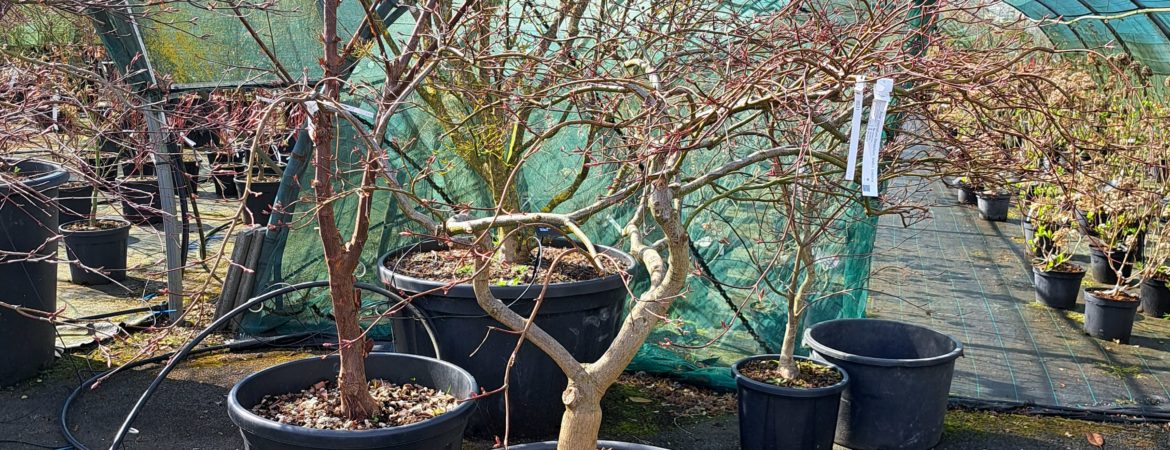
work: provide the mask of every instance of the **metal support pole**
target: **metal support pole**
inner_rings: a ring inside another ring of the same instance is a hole
[[[161,209],[163,213],[164,237],[166,256],[166,266],[169,315],[173,319],[179,317],[184,310],[182,278],[183,280],[180,246],[180,229],[176,213],[175,196],[175,185],[171,164],[179,155],[170,153],[166,137],[162,132],[165,116],[161,110],[155,110],[145,105],[143,112],[146,122],[151,145],[155,150],[152,154],[158,180]]]

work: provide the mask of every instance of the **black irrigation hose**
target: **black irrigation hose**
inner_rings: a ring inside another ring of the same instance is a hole
[[[142,312],[152,312],[156,313],[168,310],[169,307],[165,301],[164,303],[145,307],[140,307],[117,311],[75,318],[65,321],[71,323],[87,321],[93,321],[124,315]]]
[[[172,353],[138,361],[98,374],[78,386],[66,399],[59,418],[63,435],[78,450],[89,450],[70,433],[67,419],[69,407],[80,392],[102,378],[122,370],[163,361],[167,363],[143,393],[127,415],[109,448],[115,450],[120,446],[133,421],[162,382],[178,363],[190,356],[224,349],[256,344],[255,340],[196,349],[194,347],[235,317],[257,305],[273,298],[299,290],[328,286],[328,281],[310,281],[287,286],[250,299],[217,319],[177,351]],[[434,332],[428,319],[414,306],[392,292],[381,287],[361,282],[357,282],[355,288],[380,294],[403,305],[420,319],[434,347],[436,359],[441,357]]]
[[[1072,419],[1120,423],[1161,423],[1170,422],[1170,411],[1155,411],[1134,407],[1109,408],[1053,406],[1007,401],[988,400],[957,396],[950,396],[948,403],[951,408],[1040,416],[1052,416]]]

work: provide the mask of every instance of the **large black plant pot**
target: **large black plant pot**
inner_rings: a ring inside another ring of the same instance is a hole
[[[1118,271],[1120,271],[1122,276],[1127,278],[1131,275],[1133,264],[1134,254],[1123,249],[1116,249],[1109,251],[1107,255],[1102,249],[1095,246],[1090,247],[1090,271],[1093,279],[1102,284],[1116,284],[1118,281]]]
[[[1006,221],[1010,207],[1012,195],[1008,194],[989,194],[979,193],[977,196],[977,201],[980,217],[989,221]]]
[[[797,450],[832,449],[837,423],[841,394],[849,382],[848,374],[832,364],[824,363],[842,375],[842,380],[833,386],[811,389],[789,388],[761,382],[742,375],[739,369],[749,362],[760,360],[776,360],[780,355],[762,355],[745,358],[735,363],[732,367],[737,386],[739,423],[741,450]]]
[[[62,224],[87,218],[92,211],[94,189],[92,185],[83,183],[79,184],[69,183],[58,187],[56,199],[58,207],[58,222]]]
[[[490,391],[502,385],[507,361],[515,346],[517,337],[507,333],[487,331],[492,327],[508,329],[488,315],[478,306],[471,284],[461,284],[445,289],[446,283],[420,279],[396,273],[391,269],[404,253],[443,249],[440,243],[428,241],[390,252],[379,259],[379,274],[382,281],[392,289],[411,295],[431,291],[435,292],[414,299],[412,304],[429,318],[444,358],[468,370],[484,388]],[[572,283],[557,283],[549,286],[535,323],[557,340],[580,362],[594,362],[603,354],[617,334],[628,289],[619,274],[604,278]],[[530,343],[525,343],[518,354],[510,381],[510,433],[518,437],[556,437],[564,407],[561,398],[568,381],[555,362]],[[503,395],[495,395],[480,400],[469,431],[478,436],[503,435],[505,414]],[[399,351],[431,356],[433,349],[424,328],[414,320],[396,321],[394,329],[395,342]],[[492,286],[492,293],[527,318],[542,290],[540,285],[525,286]],[[622,262],[631,269],[634,265],[634,258],[616,249],[598,246],[598,250]]]
[[[464,402],[454,409],[431,419],[409,425],[372,430],[352,431],[315,429],[281,423],[263,418],[251,412],[251,408],[260,403],[264,397],[298,392],[323,380],[336,380],[340,367],[340,359],[336,354],[326,357],[316,357],[280,364],[248,376],[235,385],[228,395],[228,415],[232,422],[239,427],[247,450],[458,450],[462,448],[463,434],[476,401]],[[396,384],[413,383],[448,393],[459,399],[467,399],[478,391],[476,380],[466,371],[450,363],[426,357],[393,353],[371,353],[366,360],[366,374],[369,379],[379,379]]]
[[[599,440],[596,447],[600,449],[619,450],[668,450],[663,448],[642,444]],[[518,450],[557,450],[557,442],[553,441],[513,445],[508,446],[509,449]]]
[[[221,198],[236,198],[240,196],[234,179],[244,170],[245,166],[241,164],[231,163],[218,164],[213,165],[211,175],[215,190],[217,196]]]
[[[161,198],[157,179],[138,179],[122,180],[119,184],[119,194],[122,199],[122,206],[123,216],[129,221],[136,224],[153,224],[162,223],[163,219],[161,211]]]
[[[1060,271],[1045,271],[1037,267],[1033,267],[1035,291],[1037,300],[1049,307],[1059,309],[1069,310],[1075,307],[1081,283],[1085,275],[1083,268],[1078,272]]]
[[[837,319],[816,324],[806,331],[804,342],[813,349],[812,359],[835,364],[849,374],[850,382],[843,393],[837,427],[835,443],[854,449],[928,449],[937,445],[941,438],[948,397],[956,359],[963,354],[962,345],[953,338],[921,326],[879,319]]]
[[[1131,301],[1121,301],[1105,298],[1094,294],[1101,289],[1085,289],[1084,294],[1085,305],[1084,320],[1084,331],[1091,336],[1104,340],[1128,343],[1130,339],[1137,309],[1141,302],[1137,300]]]
[[[15,165],[26,178],[16,183],[0,182],[0,251],[7,255],[27,254],[37,261],[28,261],[29,257],[0,256],[0,284],[3,288],[2,298],[6,303],[47,312],[56,311],[56,297],[57,267],[51,261],[57,252],[57,242],[53,237],[57,235],[58,219],[57,204],[50,200],[57,195],[57,187],[69,180],[69,173],[59,165],[37,160],[19,160],[4,158],[5,162]],[[31,319],[7,310],[0,310],[0,386],[10,385],[35,374],[53,362],[55,329],[52,324]]]
[[[962,205],[973,205],[977,203],[977,198],[976,193],[977,187],[975,187],[963,182],[955,182],[955,190],[958,203]]]
[[[71,231],[63,224],[60,231],[63,235],[68,258],[71,262],[70,267],[71,280],[74,284],[89,285],[107,284],[113,281],[122,281],[126,280],[127,248],[131,224],[125,220],[107,219],[100,220],[119,222],[118,226],[114,228],[88,231]]]
[[[272,210],[272,206],[275,202],[280,184],[279,178],[263,177],[254,178],[249,189],[247,189],[247,179],[236,177],[234,181],[236,190],[243,197],[245,209],[243,219],[246,224],[252,224],[267,225]]]
[[[1168,289],[1166,281],[1152,278],[1147,278],[1142,281],[1140,295],[1143,314],[1150,317],[1159,318],[1166,318],[1170,313],[1170,289]]]

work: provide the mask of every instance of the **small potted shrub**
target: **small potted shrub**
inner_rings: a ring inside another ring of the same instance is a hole
[[[1002,189],[992,189],[988,190],[979,190],[976,194],[980,218],[990,221],[1006,221],[1011,202],[1012,194]]]
[[[959,177],[954,182],[955,190],[958,203],[964,205],[973,205],[977,204],[977,197],[976,193],[983,189],[979,183],[974,182],[972,178],[966,177]]]
[[[89,202],[90,208],[85,218],[61,224],[59,230],[63,236],[70,267],[71,281],[76,284],[87,285],[107,284],[113,281],[122,281],[126,280],[127,256],[127,248],[131,223],[125,220],[112,218],[97,218],[96,192],[90,191],[95,197]]]
[[[1069,256],[1060,250],[1053,250],[1033,264],[1034,282],[1037,300],[1049,307],[1068,310],[1074,308],[1080,290],[1080,286],[1085,274],[1085,269],[1079,265],[1071,262]]]
[[[1157,243],[1153,247],[1153,251],[1148,255],[1144,265],[1139,273],[1141,280],[1141,287],[1140,294],[1143,314],[1149,317],[1160,318],[1166,318],[1170,313],[1170,291],[1167,284],[1170,279],[1170,265],[1167,265],[1167,261],[1170,257],[1170,241],[1167,240],[1170,228],[1162,227],[1159,234]]]

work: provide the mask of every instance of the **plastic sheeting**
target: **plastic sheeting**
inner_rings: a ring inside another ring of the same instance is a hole
[[[1155,74],[1164,75],[1170,74],[1170,0],[1005,0],[1030,19],[1039,21],[1040,27],[1056,47],[1067,49],[1095,49],[1108,53],[1125,52],[1147,65]]]

